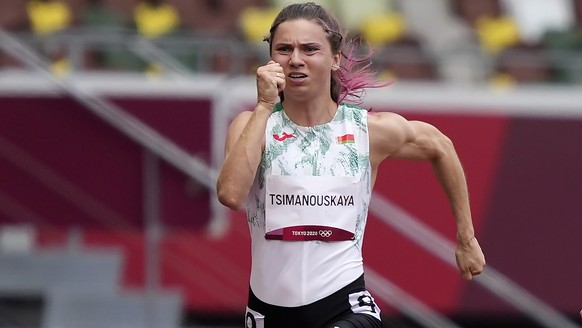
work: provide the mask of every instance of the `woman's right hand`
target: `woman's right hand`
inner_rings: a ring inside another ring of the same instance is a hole
[[[285,86],[285,77],[282,66],[271,59],[266,65],[262,66],[257,69],[257,80],[258,104],[260,104],[273,108],[277,102],[278,96]]]

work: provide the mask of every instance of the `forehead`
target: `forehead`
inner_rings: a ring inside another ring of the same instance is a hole
[[[282,22],[277,28],[273,40],[274,43],[292,43],[296,42],[301,43],[310,43],[315,42],[323,44],[327,44],[327,35],[322,26],[316,22],[310,20],[300,19],[298,20],[293,20]]]

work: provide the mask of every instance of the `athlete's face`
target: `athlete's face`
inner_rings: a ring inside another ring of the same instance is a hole
[[[323,93],[330,95],[330,84],[331,72],[336,69],[339,64],[340,54],[333,54],[325,32],[321,25],[313,21],[300,19],[283,22],[276,28],[272,43],[272,59],[283,67],[286,78],[286,83],[284,91],[285,99],[293,98],[303,101],[319,96]]]

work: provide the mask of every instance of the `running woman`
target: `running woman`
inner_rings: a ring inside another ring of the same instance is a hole
[[[436,176],[449,200],[457,227],[456,259],[462,277],[469,280],[484,270],[485,258],[474,233],[465,176],[452,142],[432,125],[417,121],[409,121],[394,113],[373,113],[347,102],[361,97],[363,88],[379,86],[367,64],[354,56],[355,43],[346,44],[337,20],[322,7],[313,3],[287,5],[274,20],[267,39],[272,60],[257,69],[256,77],[258,94],[255,110],[240,113],[231,123],[225,147],[226,155],[217,183],[217,194],[221,203],[234,210],[246,209],[252,242],[252,264],[248,304],[245,321],[246,327],[284,328],[289,327],[314,328],[382,327],[380,310],[365,286],[362,253],[362,245],[371,193],[380,163],[388,159],[425,160],[431,163]]]

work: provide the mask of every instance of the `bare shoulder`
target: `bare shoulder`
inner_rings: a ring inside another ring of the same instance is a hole
[[[380,162],[388,157],[397,159],[420,160],[428,160],[437,157],[451,143],[450,139],[441,132],[434,126],[425,122],[413,120],[407,120],[403,117],[397,114],[391,113],[379,113],[375,115],[370,115],[369,124],[369,129],[370,151],[372,159],[376,160]]]
[[[408,121],[400,115],[392,112],[373,112],[368,114],[368,121],[369,129],[372,129],[372,132],[392,133],[396,133],[403,129],[406,129],[408,125]]]
[[[398,151],[402,146],[409,141],[413,133],[409,123],[405,118],[398,114],[390,112],[374,112],[368,114],[368,126],[370,146],[370,158],[373,166],[375,167],[386,158]]]
[[[409,140],[413,134],[413,131],[409,121],[400,115],[395,113],[387,112],[378,112],[368,114],[368,123],[370,144],[372,152],[377,152],[384,158]]]

